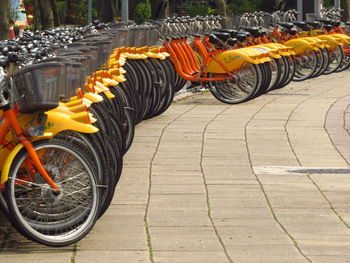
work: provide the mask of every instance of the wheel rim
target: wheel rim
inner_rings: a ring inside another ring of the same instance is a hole
[[[98,201],[96,183],[90,169],[82,157],[72,150],[66,147],[59,145],[51,144],[48,149],[47,144],[36,147],[36,152],[45,151],[45,153],[41,153],[41,160],[46,169],[48,169],[53,179],[62,189],[62,194],[57,197],[53,197],[52,192],[48,185],[38,175],[34,185],[29,182],[23,182],[16,173],[21,172],[21,177],[25,178],[27,171],[22,165],[28,154],[23,155],[20,160],[14,168],[14,173],[15,178],[10,178],[10,188],[14,189],[11,193],[11,200],[13,209],[21,225],[33,236],[39,239],[55,243],[66,242],[75,238],[81,234],[91,223],[97,212]],[[70,160],[68,165],[67,160]]]

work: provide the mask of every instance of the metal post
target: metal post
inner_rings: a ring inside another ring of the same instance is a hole
[[[124,22],[128,22],[129,14],[128,15],[129,11],[128,4],[128,0],[122,0],[121,5],[121,13],[122,21]]]
[[[88,0],[88,22],[89,24],[92,23],[92,0]]]
[[[297,3],[297,4],[298,18],[297,16],[298,21],[303,21],[303,0],[298,0]]]
[[[335,8],[341,8],[341,1],[340,0],[336,0],[334,1],[335,5]]]
[[[314,13],[316,16],[320,14],[321,4],[322,6],[321,1],[322,0],[315,0],[314,3]]]

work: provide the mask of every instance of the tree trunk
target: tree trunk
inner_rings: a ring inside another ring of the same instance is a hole
[[[67,0],[67,14],[65,23],[68,24],[75,24],[75,9],[73,3],[74,5],[74,0]]]
[[[33,22],[34,26],[34,30],[41,30],[42,28],[41,19],[40,4],[39,0],[33,0],[33,12],[34,20]]]
[[[137,4],[141,2],[140,0],[132,0],[134,1],[129,1],[128,5],[129,9],[129,19],[135,20],[135,9],[137,5]]]
[[[53,13],[54,22],[54,26],[56,27],[60,26],[60,22],[58,13],[57,9],[56,0],[50,0]]]
[[[215,4],[218,14],[224,17],[226,19],[222,21],[221,22],[221,26],[222,24],[223,28],[227,28],[227,23],[226,18],[227,20],[227,14],[225,0],[215,0]]]
[[[341,0],[341,8],[344,9],[343,14],[343,21],[348,21],[350,17],[350,0]]]
[[[116,13],[115,0],[100,0],[99,3],[98,7],[99,15],[100,20],[104,22],[109,22],[113,21],[116,16]]]
[[[42,28],[43,30],[51,28],[55,27],[54,26],[54,20],[52,7],[51,2],[50,0],[40,0],[40,13]]]
[[[167,18],[169,15],[169,1],[167,0],[151,0],[151,4],[152,18],[153,19]]]
[[[9,36],[9,0],[1,0],[0,3],[0,40],[5,39],[7,39]]]

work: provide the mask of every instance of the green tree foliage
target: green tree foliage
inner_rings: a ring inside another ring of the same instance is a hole
[[[232,0],[228,7],[231,13],[235,14],[239,14],[247,12],[253,12],[257,10],[259,10],[259,8],[262,2],[262,0]]]
[[[326,8],[330,8],[334,6],[334,0],[323,0],[324,7]]]
[[[197,3],[186,6],[186,9],[190,16],[198,16],[196,15],[203,16],[216,14],[216,9],[211,8],[204,4]]]
[[[297,0],[230,0],[228,6],[228,8],[231,14],[241,14],[247,12],[264,11],[269,12],[273,12],[282,7],[285,10],[293,8],[296,9],[297,7]],[[332,1],[334,0],[330,0],[328,1]]]
[[[135,21],[139,24],[140,24],[146,20],[146,19],[150,19],[152,16],[151,9],[151,5],[149,0],[145,0],[147,1],[143,1],[137,4],[135,10]]]

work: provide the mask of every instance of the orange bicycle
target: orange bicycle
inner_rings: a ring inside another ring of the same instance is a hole
[[[164,44],[165,49],[170,55],[178,74],[183,78],[192,82],[193,86],[203,85],[210,90],[213,95],[219,100],[225,103],[234,104],[243,102],[252,98],[257,94],[261,87],[266,85],[269,80],[271,73],[269,73],[264,63],[270,61],[269,52],[262,52],[253,48],[244,48],[227,50],[226,46],[222,46],[222,41],[225,42],[229,39],[219,34],[211,34],[208,40],[213,48],[208,48],[200,41],[200,37],[195,35],[193,41],[193,47],[189,44],[186,37],[177,37],[174,35],[182,35],[183,28],[177,28],[177,23],[186,23],[188,20],[178,18],[173,20],[168,19],[168,32],[171,39],[165,39]],[[215,17],[207,19],[217,19]]]
[[[2,170],[0,184],[0,206],[15,228],[27,238],[45,245],[56,246],[65,246],[76,242],[82,238],[90,231],[97,219],[99,210],[100,196],[98,188],[98,179],[87,155],[79,146],[54,137],[58,132],[68,129],[93,133],[98,130],[91,125],[77,122],[54,110],[58,105],[57,101],[49,101],[48,97],[56,97],[51,94],[60,75],[60,63],[47,63],[29,67],[18,71],[15,78],[16,89],[26,88],[28,92],[17,98],[17,105],[13,107],[10,101],[15,88],[11,77],[9,77],[0,66],[0,142],[2,146],[0,153],[0,166]],[[28,84],[36,85],[38,89],[31,89]],[[29,93],[42,92],[31,97]],[[77,113],[83,115],[89,116],[87,112]],[[40,101],[44,97],[46,102]]]

